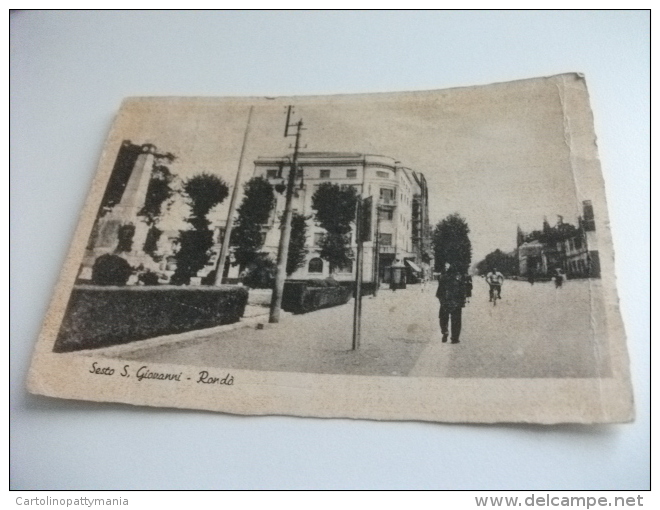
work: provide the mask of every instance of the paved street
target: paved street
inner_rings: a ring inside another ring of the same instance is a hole
[[[438,323],[438,302],[434,295],[437,284],[430,284],[425,294],[418,285],[394,292],[382,288],[376,298],[364,297],[362,340],[359,351],[351,351],[353,303],[300,315],[287,315],[279,325],[270,325],[262,330],[245,328],[214,335],[203,334],[191,341],[137,350],[121,355],[122,359],[238,369],[338,374],[483,378],[516,377],[591,377],[609,373],[608,350],[598,343],[604,341],[605,320],[599,280],[570,280],[557,290],[551,282],[534,284],[508,280],[504,283],[501,300],[494,307],[488,300],[488,287],[482,278],[475,277],[473,296],[463,311],[463,328],[460,344],[442,343]]]

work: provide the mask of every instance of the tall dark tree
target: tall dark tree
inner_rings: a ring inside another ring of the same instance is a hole
[[[264,241],[262,233],[263,225],[267,223],[275,204],[275,197],[272,185],[264,177],[255,177],[244,184],[244,196],[241,204],[237,210],[238,216],[231,235],[230,245],[234,248],[233,253],[235,261],[239,266],[241,272],[249,265],[257,260]]]
[[[315,219],[327,233],[320,242],[320,257],[328,261],[331,274],[337,268],[349,265],[351,261],[351,235],[352,228],[351,223],[355,221],[356,206],[358,197],[357,192],[353,187],[342,187],[338,185],[326,182],[321,184],[312,197],[312,207],[315,211]]]
[[[486,255],[484,259],[477,263],[476,268],[478,274],[484,275],[496,268],[505,276],[518,275],[518,261],[515,255],[496,249],[492,252]]]
[[[468,235],[470,230],[465,220],[459,214],[455,213],[448,216],[437,224],[433,233],[433,243],[435,255],[435,271],[444,271],[445,263],[449,263],[461,272],[466,273],[470,267],[472,256],[472,249],[471,242]]]
[[[210,250],[213,245],[213,232],[209,228],[210,223],[207,216],[211,209],[224,201],[228,194],[228,188],[224,181],[215,175],[203,173],[190,178],[183,185],[183,190],[191,210],[191,216],[185,220],[191,225],[192,229],[180,231],[179,243],[180,248],[176,255],[177,268],[171,279],[172,284],[189,284],[191,278],[208,263],[211,255]]]
[[[288,276],[292,274],[298,269],[304,266],[308,250],[306,249],[307,235],[307,221],[309,217],[294,212],[291,225],[291,234],[289,246],[286,271]]]

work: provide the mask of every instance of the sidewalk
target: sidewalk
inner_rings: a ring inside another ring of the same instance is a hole
[[[431,307],[437,307],[432,292],[422,293],[418,285],[404,290],[381,290],[376,298],[370,297],[363,298],[362,342],[358,351],[352,351],[353,300],[344,305],[315,311],[307,314],[283,317],[281,324],[269,325],[264,329],[246,328],[219,333],[199,335],[194,341],[170,345],[162,345],[120,354],[123,359],[205,366],[229,367],[239,369],[317,373],[367,375],[408,375],[424,348],[435,335],[435,321],[429,319],[429,310],[434,317]]]
[[[143,344],[112,353],[114,357],[137,361],[252,370],[357,375],[473,378],[516,378],[591,377],[607,375],[610,370],[606,347],[607,331],[594,329],[591,318],[604,317],[603,302],[590,299],[592,286],[599,286],[600,282],[572,281],[557,291],[550,283],[530,285],[524,282],[508,282],[496,307],[488,302],[488,288],[484,281],[476,280],[472,299],[463,312],[463,329],[459,344],[442,343],[438,322],[439,305],[432,286],[422,293],[419,285],[395,292],[382,289],[376,297],[363,297],[362,334],[359,349],[352,351],[353,302],[300,315],[284,315],[280,323],[256,329],[257,321],[266,322],[266,317],[256,316],[250,319],[252,327],[218,331],[202,331],[186,333],[186,338],[154,345]]]

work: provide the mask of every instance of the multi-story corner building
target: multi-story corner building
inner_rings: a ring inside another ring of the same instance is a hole
[[[413,198],[413,228],[412,235],[413,247],[419,261],[425,266],[431,263],[433,257],[432,234],[429,216],[428,187],[424,175],[418,172],[411,172],[416,182],[415,192]]]
[[[395,159],[385,156],[354,153],[324,152],[303,152],[298,155],[298,172],[292,206],[294,211],[310,217],[308,221],[307,258],[304,265],[290,277],[294,279],[324,278],[330,275],[328,262],[319,257],[319,243],[325,233],[313,220],[312,197],[320,185],[327,182],[343,186],[353,186],[362,198],[373,197],[376,206],[372,210],[370,241],[364,242],[364,252],[363,281],[373,283],[377,271],[382,281],[387,281],[389,267],[397,260],[406,261],[411,272],[418,272],[422,265],[429,262],[430,252],[430,231],[428,215],[428,192],[424,176],[403,166]],[[276,257],[280,234],[279,221],[283,214],[285,203],[284,188],[288,178],[292,156],[280,157],[261,157],[256,160],[254,176],[267,178],[282,193],[277,193],[277,204],[265,229],[264,250]],[[339,280],[352,280],[355,276],[354,263],[346,267],[338,268],[332,276]],[[355,233],[353,229],[351,242],[355,253]]]

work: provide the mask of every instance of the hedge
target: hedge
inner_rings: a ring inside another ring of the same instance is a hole
[[[105,254],[97,258],[94,263],[92,270],[92,282],[97,285],[116,286],[125,285],[133,271],[129,263],[123,258],[114,254]]]
[[[54,352],[69,352],[84,349],[105,347],[153,337],[205,328],[237,322],[243,315],[248,297],[248,289],[241,287],[226,286],[216,287],[147,286],[121,287],[79,285],[73,289],[59,333],[54,346]]]
[[[350,288],[338,285],[336,286],[310,286],[307,282],[301,281],[287,281],[285,283],[282,301],[282,308],[286,311],[294,313],[305,313],[319,309],[335,306],[347,303],[353,294]]]
[[[375,286],[374,282],[362,282],[362,296],[373,295],[375,290]],[[351,296],[355,296],[355,281],[340,281],[340,286],[350,289]],[[381,289],[383,286],[381,284]]]
[[[303,283],[310,287],[337,287],[339,286],[350,289],[351,294],[354,298],[355,292],[355,280],[335,280],[331,277],[324,279],[311,279],[305,280],[299,279],[292,279],[286,280],[286,284],[295,283]],[[363,282],[362,287],[362,295],[365,296],[374,294],[375,286],[374,282]],[[381,288],[385,286],[387,284],[381,284]]]

